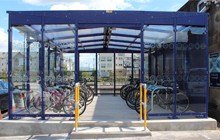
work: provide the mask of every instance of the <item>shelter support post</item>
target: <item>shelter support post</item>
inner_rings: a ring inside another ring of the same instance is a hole
[[[134,63],[133,59],[134,61],[133,56],[135,54],[131,53],[131,78],[133,82],[134,76],[133,70],[134,68]]]
[[[12,31],[11,22],[10,24],[11,19],[9,15],[8,33],[8,94],[9,92],[8,97],[8,110],[9,120],[12,120],[13,119],[12,114],[12,95],[13,97],[12,92],[12,84],[11,86],[12,82]]]
[[[114,67],[113,65],[114,71],[114,96],[116,96],[116,75],[115,64],[116,66],[115,57],[115,51],[114,54]]]
[[[48,68],[47,66],[48,70],[48,76],[50,76],[50,52],[51,54],[50,49],[50,44],[48,47],[48,53],[47,58],[48,56],[47,60],[48,58]]]
[[[205,39],[205,46],[206,50],[205,51],[206,55],[205,59],[206,57],[206,67],[207,69],[206,76],[205,80],[206,78],[205,84],[206,82],[205,87],[205,105],[206,105],[205,109],[205,113],[204,117],[207,118],[208,118],[208,104],[209,94],[208,96],[209,90],[209,74],[208,76],[209,72],[209,57],[208,48],[209,44],[208,39],[209,38],[208,33],[208,20],[204,20],[206,21],[205,26],[206,30]]]
[[[78,29],[76,26],[75,31],[75,83],[78,83],[79,81],[79,58],[78,43]]]
[[[140,82],[143,83],[144,81],[144,31],[142,27],[141,31],[141,35],[140,33],[141,37],[141,64],[140,77]]]
[[[42,25],[41,26],[41,45],[39,49],[39,71],[41,82],[40,80],[41,94],[41,119],[44,120],[45,120],[45,109],[44,96],[45,80],[44,68],[45,68],[44,64],[45,60],[45,53],[44,38],[44,33],[45,29],[43,28],[46,26]]]
[[[57,47],[55,47],[54,52],[54,71],[53,69],[54,73],[54,78],[56,79],[54,79],[56,84],[57,80],[57,70],[56,72],[57,68]]]
[[[173,109],[173,119],[177,118],[176,115],[176,95],[177,91],[176,86],[176,76],[177,78],[176,73],[176,54],[177,52],[176,45],[177,47],[176,42],[176,31],[177,33],[176,25],[173,26],[174,35],[174,39],[173,43],[174,41],[173,48],[173,82],[174,80],[173,88],[173,92],[174,96],[173,100],[174,104]]]
[[[95,86],[96,88],[96,95],[98,95],[98,56],[96,52],[96,76],[95,74],[96,78],[95,76],[96,80]]]
[[[29,97],[31,96],[28,96],[30,93],[30,44],[31,44],[28,40],[29,40],[29,36],[26,38],[28,38],[27,43],[26,54],[27,58],[26,56],[26,64],[27,62],[26,69],[26,73],[27,71],[26,75],[27,77],[27,81],[26,88],[27,88],[26,92],[26,96],[28,97],[27,102],[27,103],[29,107],[30,99]]]

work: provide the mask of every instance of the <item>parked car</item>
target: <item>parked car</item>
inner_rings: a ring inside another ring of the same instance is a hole
[[[0,79],[0,107],[1,111],[7,111],[8,109],[8,89],[9,85],[8,87],[8,82],[4,81],[5,80]],[[23,92],[21,90],[16,87],[12,85],[13,93],[12,91],[13,95],[14,98],[13,98],[15,102],[15,105],[17,105],[17,102],[18,104],[20,99],[18,95],[19,95]]]
[[[207,72],[206,68],[192,68],[194,69],[190,69],[187,77],[187,81],[186,86],[187,90],[187,94],[191,100],[198,102],[204,103],[205,95],[205,86],[207,82],[205,78],[207,74]]]
[[[7,111],[8,107],[8,93],[7,95],[8,91],[8,85],[4,80],[0,80],[0,107],[1,111]]]
[[[0,94],[3,94],[8,92],[8,83],[3,80],[0,80]]]

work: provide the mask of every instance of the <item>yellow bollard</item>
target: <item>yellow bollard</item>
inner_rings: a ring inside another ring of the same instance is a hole
[[[146,130],[147,124],[146,120],[147,118],[147,94],[146,83],[144,86],[144,130]]]
[[[75,131],[77,131],[78,126],[79,112],[79,85],[77,82],[75,89]]]
[[[142,120],[142,84],[140,84],[140,120]]]

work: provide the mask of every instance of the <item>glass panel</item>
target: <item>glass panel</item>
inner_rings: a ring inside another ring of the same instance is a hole
[[[74,82],[74,73],[75,65],[74,61],[75,59],[74,54],[69,54],[63,53],[70,49],[74,49],[75,44],[75,40],[74,36],[75,32],[74,29],[74,25],[69,26],[65,25],[45,25],[45,29],[44,36],[46,39],[50,39],[59,37],[68,36],[72,35],[72,38],[68,39],[62,39],[54,40],[54,42],[46,43],[44,43],[45,51],[45,60],[44,64],[45,70],[44,69],[45,77],[45,89],[44,93],[45,105],[45,114],[67,114],[69,115],[74,113],[73,110],[73,96],[70,95],[70,89],[65,87],[65,86],[72,87]],[[48,51],[49,47],[50,45],[50,51],[49,49]],[[50,32],[52,33],[47,33]]]
[[[82,46],[90,45],[103,44],[103,41],[98,41],[94,42],[82,43],[83,45]]]
[[[113,46],[109,46],[109,48],[117,49],[121,49],[124,50],[128,48],[124,47],[119,47]]]
[[[79,37],[80,42],[81,41],[92,40],[96,40],[103,39],[103,36],[95,36],[91,37]]]
[[[207,93],[205,89],[206,89],[207,79],[206,53],[205,36],[206,36],[205,29],[204,27],[194,27],[178,26],[177,29],[176,37],[177,43],[177,63],[176,67],[177,73],[177,82],[179,86],[179,91],[177,94],[177,112],[181,114],[185,112],[197,113],[198,112],[205,112],[205,98]]]
[[[136,38],[128,37],[116,36],[112,35],[111,38],[112,39],[119,40],[132,41]]]
[[[31,96],[35,94],[37,94],[39,87],[37,82],[39,81],[39,54],[40,42],[37,41],[42,37],[33,29],[33,28],[27,25],[22,25],[24,26],[17,26],[12,28],[13,35],[12,38],[12,75],[13,97],[13,108],[16,108],[16,114],[29,114],[28,110],[27,110],[23,108],[28,107],[27,100],[30,95],[28,90],[27,89],[27,83],[28,79],[27,74],[27,49],[29,46],[30,50],[30,54],[29,56],[30,60],[29,62],[30,82],[30,89],[33,90],[33,94],[31,94]],[[40,25],[34,25],[37,27]],[[15,111],[15,109],[12,110]]]
[[[119,28],[113,28],[112,31],[112,33],[118,33],[122,34],[135,35],[139,35],[140,33],[140,31],[138,30],[127,29]]]
[[[148,105],[149,114],[159,114],[170,113],[170,116],[173,112],[174,99],[173,82],[174,84],[173,77],[173,43],[174,39],[173,26],[153,25],[151,25],[146,27],[144,32],[145,54],[145,60],[149,61],[144,63],[149,68],[145,70],[148,72],[144,74],[146,79],[148,90],[148,97],[149,103],[148,101],[149,107]]]
[[[99,33],[103,33],[104,32],[104,28],[94,28],[92,29],[80,29],[79,31],[79,35],[92,34]]]

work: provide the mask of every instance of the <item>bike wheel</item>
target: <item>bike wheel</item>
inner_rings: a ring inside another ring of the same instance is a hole
[[[25,109],[31,114],[39,114],[41,112],[42,106],[42,99],[39,93],[34,93],[27,95],[25,101]],[[46,95],[44,96],[45,110],[47,110],[51,105],[51,101],[47,99],[49,99],[50,98]]]
[[[176,112],[181,113],[183,113],[187,111],[189,107],[189,100],[187,96],[183,93],[180,92],[176,94]],[[169,108],[170,108],[171,111],[175,110],[174,109],[174,104],[171,104]],[[173,99],[174,98],[170,99],[173,100]]]
[[[124,90],[126,86],[127,88],[128,84],[124,85],[120,88],[120,96],[124,101],[125,99],[125,97]]]
[[[132,90],[127,94],[126,99],[126,103],[128,106],[130,108],[134,110],[135,108],[135,104],[136,94],[139,92],[135,89]]]
[[[133,88],[134,90],[134,86],[132,85],[127,85],[122,91],[122,93],[120,95],[122,99],[126,100],[127,95]]]
[[[135,101],[135,109],[138,114],[140,113],[140,98],[136,98]]]
[[[87,100],[87,105],[91,103],[93,101],[94,97],[94,92],[90,86],[86,85],[86,89],[87,88],[89,93],[87,94],[90,94],[86,97],[88,97]]]
[[[70,95],[66,96],[63,100],[63,111],[67,114],[73,114],[75,117],[75,102],[74,95]],[[80,112],[79,110],[79,115],[81,115],[85,112],[86,108],[86,100],[82,97],[84,96],[80,96],[79,104],[79,108]]]
[[[27,111],[31,114],[39,114],[41,111],[41,103],[40,99],[41,99],[39,95],[35,95],[33,96],[29,94],[30,95],[26,96],[25,103],[25,107]]]

